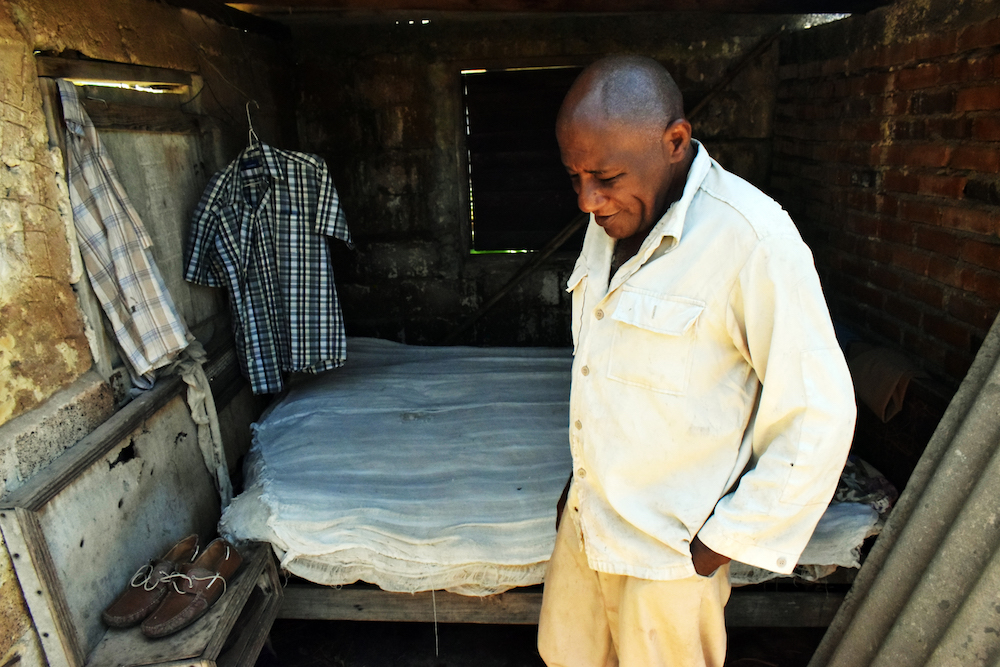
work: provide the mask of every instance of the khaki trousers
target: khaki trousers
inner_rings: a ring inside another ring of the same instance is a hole
[[[709,577],[696,576],[680,580],[656,581],[596,572],[588,567],[577,517],[571,501],[566,507],[545,581],[538,635],[539,653],[549,667],[723,667],[726,649],[724,608],[729,597],[728,564]]]

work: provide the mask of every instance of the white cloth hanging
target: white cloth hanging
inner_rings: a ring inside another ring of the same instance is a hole
[[[141,388],[150,388],[155,378],[153,371],[170,363],[177,353],[187,347],[190,336],[167,289],[150,252],[152,242],[118,178],[114,165],[89,117],[80,103],[74,83],[60,79],[58,83],[67,130],[66,137],[69,191],[78,243],[94,291],[103,308],[134,383]]]

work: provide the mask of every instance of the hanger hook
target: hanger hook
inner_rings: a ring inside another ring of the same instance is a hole
[[[261,109],[259,103],[255,100],[250,99],[246,103],[246,112],[248,124],[248,143],[252,145],[255,143],[260,143],[259,137],[254,129],[250,109],[250,104],[253,103],[257,109]]]

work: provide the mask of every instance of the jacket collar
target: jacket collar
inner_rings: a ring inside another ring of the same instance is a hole
[[[687,179],[680,199],[673,203],[654,226],[640,250],[644,262],[649,256],[669,236],[669,245],[673,246],[679,242],[682,235],[688,210],[695,196],[705,179],[712,165],[712,160],[704,146],[698,141],[692,138],[691,143],[697,151],[687,175]]]

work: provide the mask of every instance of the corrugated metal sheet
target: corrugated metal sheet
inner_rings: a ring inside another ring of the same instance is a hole
[[[967,666],[1000,664],[1000,482],[1000,318],[993,325],[968,374],[945,413],[854,584],[808,667],[833,667],[945,665]]]

